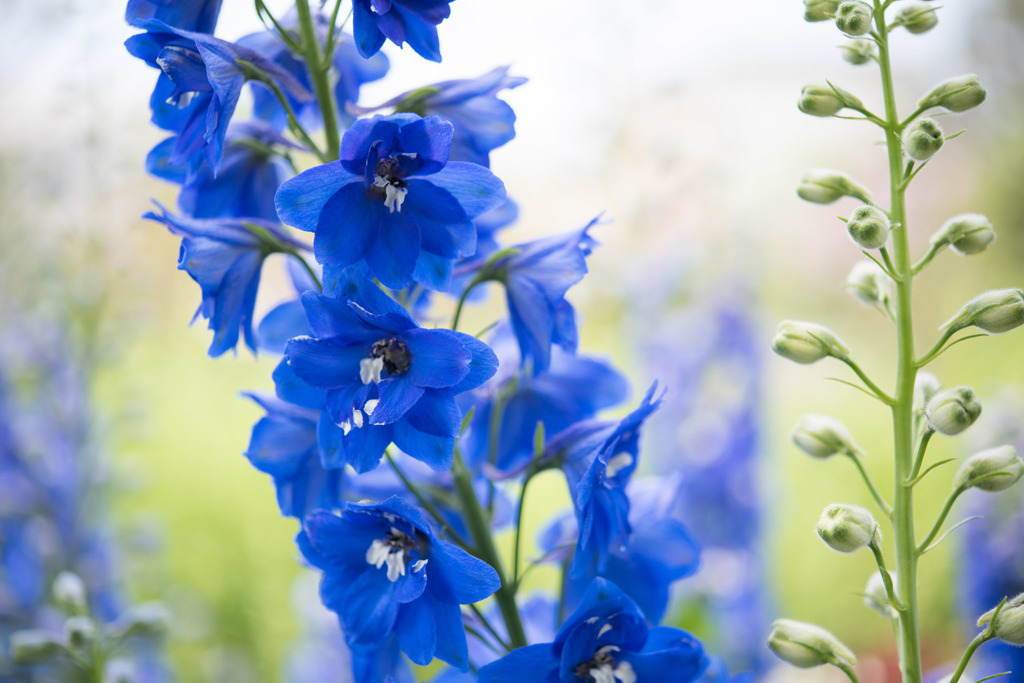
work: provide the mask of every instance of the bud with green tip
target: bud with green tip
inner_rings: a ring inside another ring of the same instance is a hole
[[[835,17],[835,22],[840,31],[851,36],[860,36],[866,34],[871,29],[872,17],[872,10],[870,6],[859,0],[847,0],[839,5]]]
[[[1015,329],[1024,323],[1024,289],[1004,289],[986,292],[973,298],[958,311],[952,318],[942,325],[939,329],[954,332],[967,327],[974,326],[990,334],[999,334]]]
[[[851,40],[840,46],[842,57],[846,62],[852,65],[863,65],[873,60],[876,55],[876,46],[874,42],[870,40],[861,38]]]
[[[63,571],[55,578],[52,589],[54,599],[60,607],[70,614],[83,614],[87,609],[85,585],[79,576],[71,572]]]
[[[809,668],[824,665],[830,665],[851,667],[856,664],[856,658],[853,652],[829,631],[815,625],[788,619],[778,619],[773,624],[768,640],[768,646],[780,659],[792,665],[802,668]]]
[[[820,325],[808,322],[787,320],[780,323],[772,345],[773,351],[783,357],[801,364],[810,364],[831,356],[842,360],[848,358],[850,350],[832,331]]]
[[[167,631],[170,620],[170,616],[166,607],[161,602],[150,602],[130,607],[117,621],[115,627],[118,637],[125,638],[136,636],[149,637],[163,636]]]
[[[838,8],[840,0],[804,0],[805,8],[805,12],[804,17],[807,22],[814,22],[826,21],[833,18]]]
[[[798,103],[798,108],[803,112],[810,115],[821,117],[830,117],[847,107],[855,109],[862,108],[863,104],[860,100],[851,94],[837,87],[814,85],[807,85],[802,90]]]
[[[802,174],[797,190],[797,194],[806,201],[821,204],[830,204],[845,196],[849,196],[857,198],[864,202],[868,202],[870,195],[869,191],[846,174],[832,169],[809,169]]]
[[[944,137],[942,129],[934,119],[928,118],[919,118],[908,127],[903,136],[903,145],[906,156],[912,160],[919,162],[927,161],[941,149],[944,143]]]
[[[845,553],[851,553],[872,543],[879,544],[882,539],[878,523],[867,509],[859,506],[844,504],[830,504],[824,510],[816,527],[816,531],[820,538],[834,550]]]
[[[64,650],[64,644],[49,632],[39,629],[31,629],[14,632],[9,639],[12,661],[17,665],[28,665],[44,663]]]
[[[799,418],[791,434],[791,439],[799,448],[812,457],[821,459],[825,459],[840,454],[857,455],[861,453],[861,449],[857,446],[845,425],[838,420],[829,416],[814,414],[805,414]]]
[[[876,249],[885,245],[891,231],[891,223],[887,214],[877,207],[865,204],[854,210],[847,222],[847,230],[853,240],[864,249]]]
[[[995,616],[995,622],[991,624],[992,631],[997,638],[1011,645],[1024,645],[1024,592],[1005,602],[1001,609],[993,608],[979,617],[977,627],[987,627]],[[998,616],[995,615],[998,609]]]
[[[978,76],[973,74],[969,74],[950,79],[940,84],[919,101],[919,105],[922,109],[937,106],[941,106],[952,112],[962,112],[980,105],[985,99],[987,94],[985,89],[981,86]]]
[[[895,619],[899,615],[890,602],[883,578],[880,570],[872,574],[868,581],[865,589],[864,602],[865,606],[877,612],[887,619]],[[895,586],[896,576],[887,571],[893,586]]]
[[[86,616],[71,616],[64,623],[64,631],[67,641],[71,647],[79,649],[87,647],[96,639],[97,633],[97,627],[94,621],[90,618]]]
[[[908,32],[915,34],[921,34],[930,30],[936,26],[938,22],[937,14],[935,9],[926,5],[918,3],[914,3],[904,7],[895,15],[895,24],[903,26]]]
[[[859,301],[867,306],[888,310],[892,295],[892,282],[879,268],[876,264],[870,261],[860,261],[854,265],[843,286]]]
[[[996,238],[996,234],[988,218],[982,214],[969,213],[956,216],[946,221],[939,230],[931,238],[931,244],[937,247],[948,246],[956,252],[962,255],[969,255],[978,253],[986,249]]]
[[[929,427],[935,431],[948,436],[954,436],[962,432],[972,425],[981,414],[982,407],[971,388],[967,386],[959,386],[943,390],[935,394],[927,403],[924,411]]]
[[[959,489],[977,488],[989,492],[996,492],[1004,490],[1015,484],[1024,474],[1024,463],[1012,445],[1006,445],[979,452],[967,459],[959,469],[954,478],[954,486]]]

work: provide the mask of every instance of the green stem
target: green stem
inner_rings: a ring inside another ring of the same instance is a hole
[[[905,484],[909,486],[919,476],[928,444],[935,432],[932,429],[928,428],[921,437],[916,455],[913,469],[910,478]]]
[[[853,360],[846,358],[841,358],[842,361],[851,368],[877,398],[887,405],[893,406],[895,401],[892,397],[878,387],[863,371]]]
[[[309,0],[297,0],[296,5],[302,39],[303,54],[323,119],[327,149],[325,153],[328,161],[338,160],[340,147],[340,138],[334,100],[329,81],[328,74],[330,64],[323,64],[319,40],[316,34],[313,18],[309,8]]]
[[[859,683],[859,680],[850,666],[844,663],[839,663],[835,666],[840,669],[845,673],[852,683]]]
[[[921,368],[925,366],[940,355],[945,345],[957,330],[950,328],[945,331],[933,347],[921,358],[916,363],[917,367]]]
[[[974,638],[965,651],[961,659],[957,668],[949,682],[950,683],[958,683],[975,651],[984,643],[994,637],[986,630]]]
[[[929,546],[941,529],[954,504],[959,497],[966,489],[961,487],[954,490],[947,499],[942,510],[933,525],[926,537],[922,540],[917,549],[917,554],[921,555]]]
[[[520,583],[520,574],[519,570],[520,562],[521,537],[523,525],[523,516],[524,504],[528,485],[532,479],[534,472],[532,466],[525,476],[520,495],[515,531],[515,537],[513,557],[513,593],[518,590]]]
[[[915,275],[919,273],[923,268],[929,264],[942,248],[942,245],[938,245],[932,244],[929,249],[929,250],[921,260],[912,267],[912,273]]]
[[[385,449],[385,455],[390,466],[403,484],[417,500],[421,506],[435,519],[449,537],[458,545],[467,550],[473,550],[459,534],[453,530],[438,510],[407,477],[394,460],[389,451]]]
[[[854,453],[848,452],[847,454],[857,468],[869,491],[879,507],[883,511],[885,515],[891,518],[892,514],[892,507],[883,497],[873,482],[863,465],[859,457]]]
[[[507,651],[512,650],[509,646],[493,627],[485,616],[475,604],[471,604],[470,608],[481,622],[497,643]]]
[[[321,281],[312,267],[306,259],[297,251],[293,250],[285,252],[298,260],[310,276],[317,287],[322,292],[323,290],[323,286]]]

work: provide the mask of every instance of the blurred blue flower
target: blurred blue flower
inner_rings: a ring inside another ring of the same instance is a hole
[[[157,20],[175,28],[202,33],[213,34],[221,8],[222,0],[128,0],[125,19],[128,24],[135,25],[151,20]]]
[[[353,0],[353,21],[355,37],[359,52],[366,59],[377,53],[387,39],[401,48],[406,41],[417,54],[431,61],[440,62],[441,58],[436,26],[450,15],[449,0]]]

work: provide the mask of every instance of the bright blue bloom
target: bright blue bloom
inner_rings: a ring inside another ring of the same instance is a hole
[[[156,20],[176,28],[195,32],[213,34],[221,7],[221,0],[128,0],[125,18],[126,22],[132,25],[139,25],[150,20]]]
[[[338,614],[348,644],[354,647],[379,647],[393,633],[403,652],[415,663],[425,665],[436,657],[463,671],[469,663],[460,605],[478,602],[493,594],[501,586],[496,573],[490,566],[436,536],[418,510],[394,497],[378,504],[351,504],[338,516],[322,511],[311,513],[297,542],[307,561],[323,571],[320,592],[324,605]]]
[[[317,166],[284,183],[276,197],[278,214],[285,223],[315,234],[314,251],[317,261],[327,267],[340,268],[365,262],[373,276],[389,288],[400,291],[414,280],[432,289],[444,289],[451,277],[452,261],[476,251],[476,229],[471,220],[505,200],[504,184],[485,168],[466,162],[448,162],[453,126],[434,117],[422,118],[407,113],[358,121],[342,136],[340,161]]]
[[[388,445],[392,441],[403,451],[438,471],[450,469],[462,415],[454,396],[478,386],[493,375],[498,365],[493,352],[475,337],[444,329],[421,329],[405,310],[370,282],[360,278],[351,281],[351,288],[331,297],[307,291],[301,298],[313,337],[300,337],[287,343],[285,353],[289,369],[306,384],[325,391],[326,410],[335,425],[341,426],[344,438],[336,447],[359,472],[374,468]]]
[[[643,615],[632,601],[610,581],[595,579],[588,589],[581,603],[560,628],[554,642],[519,648],[480,670],[479,683],[576,683],[587,680],[609,683],[616,681],[626,683],[670,680],[674,683],[693,683],[709,663],[700,642],[683,630],[667,627],[648,628]]]
[[[263,261],[271,252],[305,247],[290,238],[275,224],[256,219],[192,219],[172,214],[157,203],[161,216],[149,211],[144,217],[162,223],[173,233],[182,237],[178,269],[186,270],[202,288],[202,302],[196,314],[209,320],[209,328],[215,333],[208,351],[210,356],[216,357],[235,347],[241,331],[249,348],[256,351],[256,343],[253,331],[253,312]]]
[[[364,58],[369,58],[380,50],[386,39],[401,47],[406,42],[421,56],[436,63],[441,61],[438,36],[436,26],[450,15],[449,0],[353,0],[353,20],[354,32],[359,52]]]

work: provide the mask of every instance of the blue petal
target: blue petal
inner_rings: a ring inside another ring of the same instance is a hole
[[[436,26],[424,21],[397,5],[389,15],[397,11],[402,17],[405,28],[405,39],[417,54],[426,59],[436,62],[442,62],[439,46],[439,41]]]
[[[342,346],[329,340],[322,340],[305,337],[298,337],[286,343],[285,352],[289,367],[302,380],[314,387],[327,389],[361,383],[360,376],[360,360],[368,356],[367,349],[361,346]]]
[[[498,369],[498,359],[494,352],[487,344],[472,336],[456,332],[462,344],[472,354],[468,374],[456,385],[451,387],[451,391],[456,394],[476,388],[492,377]]]
[[[404,152],[416,154],[421,165],[418,171],[418,175],[428,175],[441,170],[447,162],[453,134],[452,124],[435,117],[426,117],[402,126],[399,132],[399,141]]]
[[[410,562],[406,569],[406,574],[400,577],[392,585],[392,591],[391,596],[397,603],[406,604],[415,601],[422,595],[428,583],[428,567],[421,568],[419,571],[413,571],[413,564]],[[386,571],[383,567],[378,571]]]
[[[314,239],[314,255],[319,263],[332,267],[345,267],[367,257],[380,237],[382,231],[387,230],[386,210],[382,203],[369,200],[361,182],[351,182],[338,190],[325,204],[319,216]]]
[[[378,52],[385,41],[385,36],[377,27],[374,17],[369,8],[369,0],[353,0],[353,29],[359,53],[365,58],[369,58]]]
[[[481,214],[503,203],[506,198],[505,187],[501,180],[484,167],[472,163],[456,161],[449,161],[445,168],[430,177],[430,182],[453,195],[469,218],[475,218]]]
[[[453,464],[453,455],[456,438],[452,437],[438,436],[421,432],[410,425],[406,419],[395,423],[393,436],[394,442],[403,452],[427,465],[436,472],[442,472],[450,470]]]
[[[284,223],[308,232],[316,231],[324,206],[341,188],[351,183],[362,185],[362,178],[349,173],[337,161],[311,168],[282,184],[275,197],[275,203],[278,215]]]
[[[312,335],[320,339],[329,339],[338,344],[357,345],[361,348],[366,347],[365,357],[369,356],[369,348],[381,335],[381,329],[367,323],[353,312],[346,302],[333,297],[325,296],[313,291],[307,291],[302,294],[302,305]]]
[[[427,251],[421,250],[418,255],[415,269],[413,275],[413,279],[428,289],[436,291],[448,291],[452,284],[453,260],[438,256]]]
[[[273,372],[272,377],[275,384],[275,391],[279,398],[290,403],[314,410],[319,410],[323,408],[325,403],[325,392],[321,389],[316,389],[300,379],[287,364],[287,359],[283,358],[278,364]]]
[[[366,253],[365,258],[373,275],[386,286],[395,290],[400,290],[410,284],[420,248],[421,240],[419,228],[411,217],[404,211],[389,213],[383,203],[369,203],[380,215],[374,246]]]
[[[257,329],[257,337],[261,349],[275,353],[283,354],[285,345],[289,339],[304,335],[309,335],[310,331],[302,305],[299,300],[293,300],[278,305],[262,318]]]
[[[393,425],[364,425],[364,427],[352,430],[344,439],[347,460],[357,473],[363,474],[376,468],[379,464],[387,447],[393,440],[394,429]]]
[[[495,570],[485,562],[470,555],[454,545],[438,539],[430,545],[428,566],[431,570],[429,590],[441,602],[461,604],[472,604],[485,599],[501,588],[501,583]]]
[[[414,179],[409,180],[407,198],[401,209],[419,229],[422,249],[446,258],[453,258],[472,255],[476,250],[476,228],[459,202],[452,194],[443,188],[438,187],[428,179]]]
[[[410,330],[402,335],[412,359],[407,376],[408,381],[418,386],[433,388],[444,388],[453,386],[463,380],[468,374],[472,355],[463,343],[459,333],[441,329],[431,330],[418,328]]]
[[[422,599],[401,605],[398,617],[395,624],[394,631],[403,652],[415,663],[422,666],[429,664],[434,657],[437,641],[437,626],[430,600]]]
[[[558,675],[560,659],[555,655],[552,644],[540,644],[515,649],[500,659],[481,668],[479,672],[478,683],[559,683],[560,679]]]
[[[371,419],[372,424],[389,424],[397,421],[422,397],[425,390],[421,387],[414,385],[403,376],[383,380],[377,385],[380,393],[379,402],[373,412]]]
[[[422,599],[432,601],[432,606],[437,626],[437,643],[435,656],[439,659],[462,671],[467,671],[469,664],[467,642],[461,610],[458,605],[437,602],[428,591]]]
[[[371,646],[379,646],[391,632],[398,614],[399,605],[391,596],[391,583],[388,579],[385,571],[367,565],[367,570],[349,586],[347,593],[347,602],[340,613],[348,640],[356,645]]]

